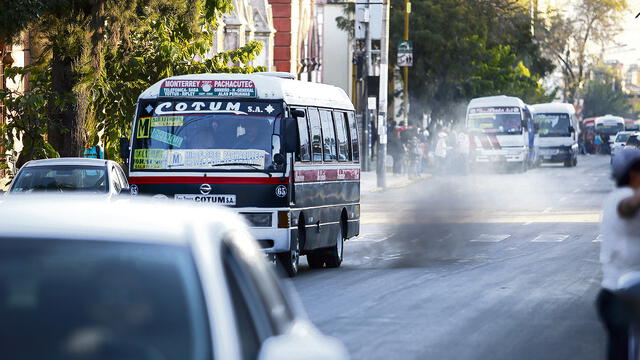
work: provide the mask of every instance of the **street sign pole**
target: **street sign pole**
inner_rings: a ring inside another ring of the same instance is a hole
[[[384,6],[382,17],[382,35],[380,45],[380,72],[378,110],[378,147],[376,173],[377,171],[377,186],[380,188],[386,188],[386,167],[387,145],[387,118],[386,114],[387,110],[388,84],[388,62],[389,40],[389,0],[387,0]]]
[[[409,79],[408,72],[408,66],[403,66],[404,84],[403,102],[404,110],[404,127],[408,126],[409,113],[409,108],[408,83]],[[411,11],[411,4],[410,0],[405,0],[404,28],[404,40],[407,41],[409,40],[409,15]]]

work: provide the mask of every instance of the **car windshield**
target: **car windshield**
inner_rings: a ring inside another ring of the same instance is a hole
[[[629,138],[631,134],[627,133],[620,133],[622,134],[618,134],[615,140],[615,142],[623,143],[627,141]]]
[[[56,166],[27,166],[20,171],[14,184],[11,189],[12,193],[39,192],[81,192],[106,193],[109,191],[107,174],[104,166],[54,165]]]
[[[189,250],[177,246],[70,240],[5,239],[0,239],[0,326],[3,357],[10,359],[149,359],[180,360],[209,358],[208,331],[199,283]]]
[[[540,137],[546,137],[571,136],[570,128],[571,126],[569,115],[564,113],[537,113],[534,118],[535,123],[538,124],[538,130],[537,132]]]
[[[608,135],[614,135],[618,133],[619,132],[624,130],[624,124],[620,123],[612,123],[608,122],[606,123],[600,123],[596,125],[596,131],[601,132]]]
[[[492,108],[473,108],[469,110],[467,127],[472,131],[478,131],[489,134],[504,134],[502,135],[518,134],[522,134],[522,120],[519,108],[515,107],[497,107]]]
[[[157,103],[151,102],[142,104],[136,127],[133,150],[133,170],[164,169],[208,169],[219,166],[244,166],[261,170],[273,169],[272,156],[280,151],[279,127],[282,114],[282,107],[276,104],[235,102],[169,101],[161,101]]]
[[[639,140],[637,135],[632,135],[631,137],[630,135],[626,143],[627,146],[633,146],[638,147],[640,144],[640,140]]]

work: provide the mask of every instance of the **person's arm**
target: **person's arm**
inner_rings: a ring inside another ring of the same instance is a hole
[[[637,214],[640,209],[640,192],[636,192],[633,196],[628,197],[620,201],[618,205],[618,214],[623,218],[628,219],[633,217]]]

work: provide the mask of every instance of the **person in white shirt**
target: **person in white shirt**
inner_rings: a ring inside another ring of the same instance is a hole
[[[627,305],[617,294],[619,278],[628,273],[640,271],[640,149],[621,149],[612,162],[612,174],[617,186],[607,197],[603,207],[601,227],[602,240],[600,255],[600,261],[602,265],[603,279],[601,284],[602,288],[596,302],[600,317],[608,332],[608,359],[628,359],[628,333],[630,312],[628,312]]]

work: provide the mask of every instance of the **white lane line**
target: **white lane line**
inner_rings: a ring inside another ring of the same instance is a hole
[[[552,207],[548,207],[541,212],[543,213],[548,213],[554,208]]]
[[[601,242],[602,240],[602,234],[600,234],[591,242],[598,243],[596,242]]]
[[[526,222],[521,225],[526,226],[527,226],[533,223],[534,222],[528,221],[530,222]]]
[[[375,243],[385,241],[392,237],[393,234],[381,233],[365,233],[367,234],[362,234],[355,238],[349,240],[348,242],[371,242]]]
[[[561,242],[568,238],[569,236],[570,235],[562,234],[541,234],[532,240],[532,242],[545,242],[550,243],[557,242]]]
[[[508,234],[480,234],[479,236],[469,241],[474,242],[490,242],[494,243],[502,241],[510,237],[512,235]]]

